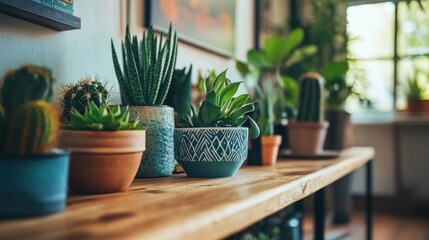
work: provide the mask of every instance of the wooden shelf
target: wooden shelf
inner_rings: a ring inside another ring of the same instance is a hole
[[[81,22],[80,18],[74,16],[36,2],[28,0],[0,0],[0,13],[2,13],[15,17],[40,25],[59,31],[72,30],[81,28]]]
[[[67,209],[60,213],[41,217],[13,220],[0,220],[0,239],[160,239],[221,239],[254,223],[315,192],[363,166],[374,157],[374,149],[370,147],[348,148],[338,158],[330,160],[280,160],[275,167],[246,166],[241,168],[235,176],[230,178],[204,179],[188,178],[183,173],[166,178],[146,179],[136,179],[129,190],[122,193],[98,195],[73,195],[69,197]]]

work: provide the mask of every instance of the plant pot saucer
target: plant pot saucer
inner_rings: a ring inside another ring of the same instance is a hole
[[[341,152],[342,151],[330,150],[323,150],[321,153],[313,155],[301,154],[295,154],[290,150],[283,150],[279,152],[279,158],[281,159],[285,159],[314,160],[327,160],[334,159],[340,156]]]

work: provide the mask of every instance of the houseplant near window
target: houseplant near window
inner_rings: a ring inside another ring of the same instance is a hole
[[[264,94],[261,89],[264,82],[270,81],[274,86],[273,91],[269,95],[277,95],[273,103],[274,113],[275,133],[282,135],[282,147],[286,148],[288,144],[287,141],[287,119],[292,118],[294,114],[297,96],[298,87],[297,81],[288,75],[289,68],[316,54],[317,48],[313,45],[301,46],[304,39],[304,31],[298,28],[291,31],[287,37],[283,37],[278,35],[274,35],[267,38],[262,49],[250,49],[247,53],[247,62],[236,61],[236,67],[244,79],[253,100],[264,98]],[[261,158],[260,139],[255,139],[252,143],[251,152],[253,153],[249,155],[249,164],[254,165],[262,165]],[[254,114],[255,117],[259,115],[259,110],[257,109]]]
[[[59,125],[58,112],[49,102],[52,100],[54,80],[49,69],[36,66],[25,66],[6,75],[1,92],[0,117],[0,217],[19,217],[41,215],[63,210],[66,205],[68,172],[69,164],[69,152],[54,149]]]
[[[405,94],[407,99],[407,106],[406,111],[410,114],[429,114],[429,100],[425,99],[425,93],[429,83],[429,79],[425,77],[424,81],[420,81],[419,75],[421,75],[421,70],[415,69],[413,76],[408,77],[406,84],[406,90]]]
[[[159,41],[153,30],[152,26],[143,35],[142,39],[139,44],[137,36],[131,36],[128,25],[126,31],[125,39],[122,43],[122,60],[123,66],[121,70],[118,59],[112,39],[111,45],[114,67],[120,88],[122,104],[130,105],[130,109],[131,117],[144,116],[139,124],[147,128],[147,150],[143,157],[137,176],[138,177],[162,177],[171,175],[175,166],[174,155],[174,144],[173,140],[174,130],[174,112],[173,108],[163,105],[170,87],[172,77],[176,62],[177,50],[177,38],[176,33],[172,33],[171,24],[166,41],[163,43],[161,34]]]
[[[251,138],[255,138],[259,136],[259,128],[252,118],[247,115],[245,115],[254,111],[254,102],[250,100],[248,94],[244,94],[234,97],[237,92],[241,82],[231,82],[226,76],[226,70],[214,78],[210,77],[206,78],[204,82],[206,97],[202,102],[198,110],[191,107],[191,115],[186,114],[181,118],[178,126],[175,130],[175,155],[176,159],[183,168],[189,177],[201,177],[205,178],[228,177],[233,176],[243,163],[247,156],[248,132],[248,128],[242,127],[246,122],[249,124]]]
[[[127,190],[134,178],[141,161],[142,155],[145,149],[145,131],[141,128],[137,127],[138,119],[134,120],[129,119],[130,113],[127,107],[122,111],[118,105],[110,109],[107,105],[99,107],[91,100],[89,107],[82,116],[76,109],[72,108],[70,121],[64,124],[60,132],[59,145],[72,151],[70,166],[69,186],[73,192],[89,194],[108,193],[118,192]]]
[[[323,107],[324,103],[323,86],[323,78],[317,73],[305,73],[300,80],[300,87],[298,105],[298,111],[296,121],[289,122],[288,126],[289,140],[293,154],[301,155],[318,155],[323,149],[326,133],[329,123],[323,120]]]

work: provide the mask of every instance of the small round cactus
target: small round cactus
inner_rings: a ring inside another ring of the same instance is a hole
[[[10,116],[6,124],[6,138],[4,144],[4,155],[14,155],[12,156],[23,155],[42,154],[50,152],[56,142],[57,131],[59,127],[58,116],[56,109],[50,104],[44,101],[29,101],[15,109],[15,110]]]
[[[81,79],[76,83],[63,86],[61,105],[63,109],[62,116],[63,121],[67,121],[70,120],[70,112],[72,108],[76,109],[80,114],[84,114],[88,108],[91,101],[95,103],[99,107],[110,103],[111,97],[111,89],[108,90],[106,86],[107,82],[102,83],[97,75],[92,79],[90,75]]]
[[[49,102],[52,100],[53,96],[54,78],[53,78],[50,70],[44,67],[30,65],[26,65],[14,71],[7,73],[5,77],[3,86],[1,90],[1,101],[6,111],[11,111],[15,108],[23,104],[27,101],[32,101],[43,100]]]

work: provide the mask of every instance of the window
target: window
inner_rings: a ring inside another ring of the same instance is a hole
[[[366,95],[373,101],[374,110],[382,112],[391,112],[397,109],[404,109],[406,105],[405,91],[407,79],[413,76],[417,70],[420,71],[421,82],[429,80],[429,1],[422,1],[426,11],[421,10],[416,1],[409,4],[402,2],[387,1],[385,2],[351,5],[347,7],[347,30],[351,39],[349,46],[350,70],[364,70],[366,82]],[[354,112],[361,110],[357,104],[351,106]]]

